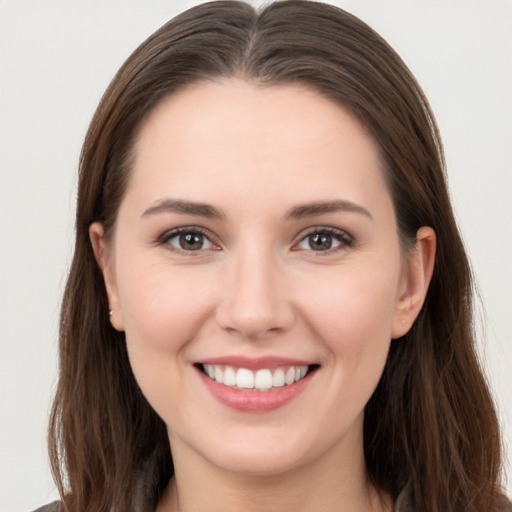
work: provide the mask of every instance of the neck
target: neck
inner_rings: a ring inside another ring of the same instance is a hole
[[[324,512],[380,512],[393,510],[390,497],[377,490],[367,477],[362,446],[358,458],[351,452],[349,458],[338,458],[343,455],[336,449],[329,450],[323,457],[297,468],[270,475],[249,475],[229,472],[206,462],[198,456],[193,458],[188,451],[186,459],[180,461],[179,452],[173,451],[176,472],[161,500],[157,512],[189,512],[203,510],[229,512],[276,512],[308,512],[320,510]]]

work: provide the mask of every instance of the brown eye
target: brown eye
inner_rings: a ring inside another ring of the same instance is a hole
[[[317,251],[322,251],[326,250],[331,249],[333,244],[333,240],[331,235],[319,233],[314,234],[307,237],[310,249]]]
[[[214,246],[207,236],[200,231],[190,230],[177,231],[179,232],[174,231],[165,236],[162,242],[170,246],[174,250],[190,252],[208,249],[212,249]]]
[[[311,232],[302,238],[300,242],[295,246],[296,250],[305,250],[317,252],[333,252],[339,249],[353,245],[353,238],[345,232],[336,228],[324,227]]]
[[[179,245],[181,249],[186,250],[198,250],[202,249],[204,242],[204,236],[200,234],[192,233],[188,233],[179,235]]]

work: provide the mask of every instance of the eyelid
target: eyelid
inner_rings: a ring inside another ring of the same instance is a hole
[[[214,250],[220,250],[220,244],[215,241],[215,236],[208,230],[200,226],[188,225],[186,226],[182,226],[167,230],[156,239],[156,244],[164,246],[167,244],[166,248],[171,251],[177,253],[182,253],[191,256],[197,256],[202,252]],[[202,235],[211,243],[213,247],[194,251],[187,251],[179,248],[168,243],[170,239],[185,233],[193,233]]]
[[[180,253],[191,256],[196,256],[207,251],[217,250],[221,250],[220,244],[216,241],[216,237],[208,230],[202,227],[193,225],[188,225],[170,229],[161,234],[154,242],[158,245],[167,245],[167,249],[173,252]],[[352,246],[355,240],[353,236],[343,229],[336,228],[331,226],[320,225],[308,228],[296,236],[297,241],[292,245],[292,251],[308,250],[296,247],[309,236],[316,234],[327,234],[337,239],[340,243],[338,246],[324,251],[314,251],[310,249],[307,251],[314,252],[318,256],[331,254],[339,250]],[[195,233],[203,236],[214,246],[210,248],[193,251],[187,251],[175,246],[168,244],[169,240],[184,233]]]
[[[337,228],[331,226],[319,225],[307,229],[303,231],[297,236],[298,240],[291,249],[297,251],[303,250],[315,253],[318,256],[328,255],[351,246],[354,244],[355,240],[353,236],[345,230]],[[340,245],[324,251],[314,251],[311,249],[304,249],[298,248],[298,245],[304,241],[305,239],[314,234],[326,234],[331,236],[339,241]]]

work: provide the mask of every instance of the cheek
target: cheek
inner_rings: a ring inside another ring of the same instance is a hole
[[[366,267],[352,268],[345,270],[335,270],[319,282],[305,283],[304,297],[309,296],[307,300],[307,308],[311,320],[318,328],[327,333],[339,333],[339,343],[351,340],[357,345],[370,343],[372,339],[383,337],[390,340],[392,321],[396,302],[398,275],[398,269],[383,271]]]
[[[173,268],[166,265],[141,266],[133,264],[119,269],[119,282],[123,284],[119,290],[128,350],[133,370],[137,377],[154,371],[161,367],[162,371],[168,371],[177,361],[184,358],[183,350],[194,337],[209,314],[211,301],[210,292],[204,284],[184,268]],[[144,267],[144,271],[136,270]]]
[[[142,392],[157,414],[169,425],[175,425],[176,418],[187,417],[187,404],[195,402],[192,391],[183,384],[189,376],[190,366],[187,357],[187,348],[196,339],[205,319],[210,315],[211,293],[202,281],[185,268],[173,268],[168,265],[139,265],[132,264],[119,269],[119,281],[124,284],[119,290],[124,321],[127,349],[131,367],[136,380]]]
[[[378,382],[385,364],[391,340],[391,333],[396,297],[398,270],[385,273],[367,268],[356,270],[352,267],[348,273],[339,272],[331,278],[328,286],[317,287],[316,293],[311,295],[306,315],[317,339],[323,340],[327,350],[326,364],[332,368],[334,377],[333,384],[343,395],[343,399],[353,402],[354,407],[360,407],[370,397]]]

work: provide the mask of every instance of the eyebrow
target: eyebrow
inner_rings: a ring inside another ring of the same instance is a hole
[[[145,217],[156,214],[163,213],[173,213],[195,215],[203,217],[222,220],[226,217],[223,212],[216,208],[208,204],[183,200],[167,199],[163,199],[144,211],[141,217]]]
[[[299,205],[291,209],[287,216],[290,219],[299,219],[311,216],[317,216],[330,213],[343,212],[348,212],[361,214],[373,220],[371,213],[365,208],[353,202],[345,200],[332,200],[334,201],[315,202]]]
[[[166,198],[158,202],[144,211],[141,217],[145,217],[162,213],[173,213],[193,215],[214,219],[223,220],[227,217],[222,211],[215,207],[206,203],[201,203],[190,201]],[[345,200],[333,200],[331,201],[312,202],[293,207],[286,216],[287,219],[299,219],[311,216],[318,216],[330,213],[343,212],[359,213],[373,220],[373,218],[370,212],[365,208],[355,203]]]

